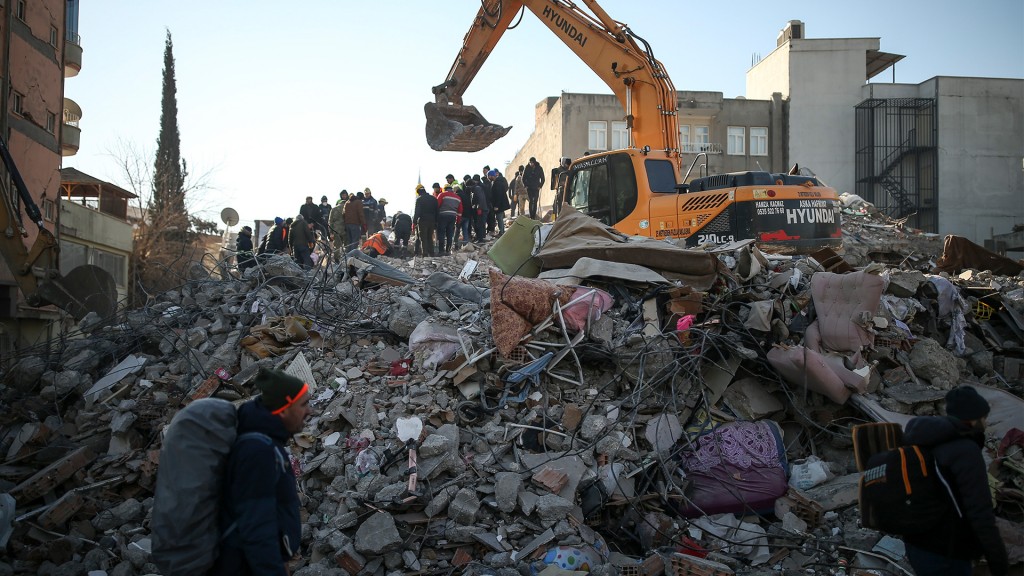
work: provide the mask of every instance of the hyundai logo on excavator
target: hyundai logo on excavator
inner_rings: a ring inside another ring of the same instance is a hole
[[[550,6],[546,6],[542,12],[543,16],[553,23],[556,27],[564,32],[567,36],[581,47],[585,47],[587,42],[587,38],[583,31],[579,30],[566,19],[553,10]]]

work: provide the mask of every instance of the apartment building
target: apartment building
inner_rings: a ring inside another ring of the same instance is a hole
[[[77,29],[78,0],[7,0],[0,5],[0,133],[6,141],[12,157],[33,202],[41,211],[46,229],[55,233],[59,216],[61,154],[73,154],[78,148],[77,127],[70,131],[64,126],[67,121],[77,122],[80,111],[71,103],[78,115],[68,118],[68,102],[64,98],[64,77],[76,75],[81,68],[82,52],[75,33]],[[26,344],[51,336],[59,313],[51,307],[35,308],[26,305],[7,262],[4,258],[0,263],[0,356],[17,343]],[[39,234],[38,226],[25,215],[25,203],[18,195],[7,169],[0,167],[0,188],[7,210],[14,215],[5,225],[30,248]]]

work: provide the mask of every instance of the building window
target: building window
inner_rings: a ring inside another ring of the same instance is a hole
[[[732,155],[745,155],[745,142],[746,136],[744,127],[729,126],[727,129],[727,154]]]
[[[710,132],[708,126],[695,126],[695,140],[694,142],[696,151],[708,151],[710,143]]]
[[[751,127],[750,132],[750,155],[755,156],[768,156],[768,131],[767,127]]]
[[[682,125],[679,129],[680,148],[682,152],[691,152],[690,129],[690,125]]]
[[[48,199],[44,199],[42,203],[42,207],[43,215],[45,220],[51,222],[55,222],[57,218],[57,204],[54,200]]]
[[[47,112],[46,123],[46,131],[52,134],[55,134],[56,126],[56,117],[55,113]]]
[[[611,123],[612,133],[612,138],[611,149],[616,150],[630,148],[629,135],[626,121],[614,121]]]
[[[26,4],[24,0],[18,0],[16,7],[16,17],[24,22],[25,18]]]
[[[126,260],[125,256],[113,253],[97,248],[91,248],[89,251],[89,257],[90,263],[99,267],[110,273],[118,287],[124,288],[126,284]]]
[[[81,265],[87,264],[87,250],[86,246],[78,243],[66,241],[62,241],[60,245],[59,264],[60,272],[65,275],[75,268]]]
[[[12,92],[11,103],[11,111],[21,116],[23,112],[23,95],[17,92]]]
[[[591,150],[607,150],[607,122],[603,121],[590,121],[588,131],[588,148]]]
[[[59,33],[58,29],[54,26],[51,25],[50,30],[50,38],[49,42],[52,47],[58,47]]]

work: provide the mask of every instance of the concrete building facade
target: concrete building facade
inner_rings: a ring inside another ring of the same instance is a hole
[[[69,167],[61,169],[61,186],[60,219],[59,224],[61,253],[60,272],[66,274],[76,267],[87,264],[100,267],[110,274],[115,283],[118,301],[124,301],[128,295],[129,268],[133,247],[134,228],[128,220],[129,202],[138,197],[133,193]]]
[[[11,0],[0,4],[0,95],[0,134],[6,141],[13,160],[33,202],[40,209],[46,229],[55,234],[59,216],[60,176],[65,114],[64,76],[77,74],[81,64],[81,50],[77,43],[77,35],[67,38],[69,14],[76,32],[78,0]],[[34,308],[26,305],[5,258],[0,261],[0,356],[16,345],[30,343],[51,336],[59,315],[52,307]],[[18,233],[27,248],[32,246],[39,234],[38,226],[23,215],[24,204],[18,196],[9,171],[0,167],[1,188],[19,228]],[[67,151],[77,150],[77,143]]]
[[[780,32],[777,48],[747,72],[747,96],[754,99],[781,93],[788,111],[784,155],[791,162],[798,162],[841,192],[855,192],[895,219],[906,219],[910,225],[932,233],[961,235],[979,244],[1024,222],[1024,79],[934,77],[919,84],[869,82],[904,57],[880,51],[879,38],[807,39],[802,21],[792,21]]]
[[[979,244],[1024,222],[1024,79],[971,78],[938,76],[918,84],[869,84],[862,88],[862,101],[857,107],[857,192],[895,217],[908,217],[914,225],[929,231],[964,236]],[[892,121],[883,123],[882,117],[901,119],[894,131]]]

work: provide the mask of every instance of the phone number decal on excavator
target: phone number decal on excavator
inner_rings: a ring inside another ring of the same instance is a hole
[[[661,238],[668,237],[688,237],[691,233],[691,228],[670,228],[668,229],[660,229],[655,232],[655,237]]]
[[[778,200],[780,201],[761,201],[755,202],[756,214],[759,216],[764,216],[778,214],[785,214],[785,208],[784,201]]]

